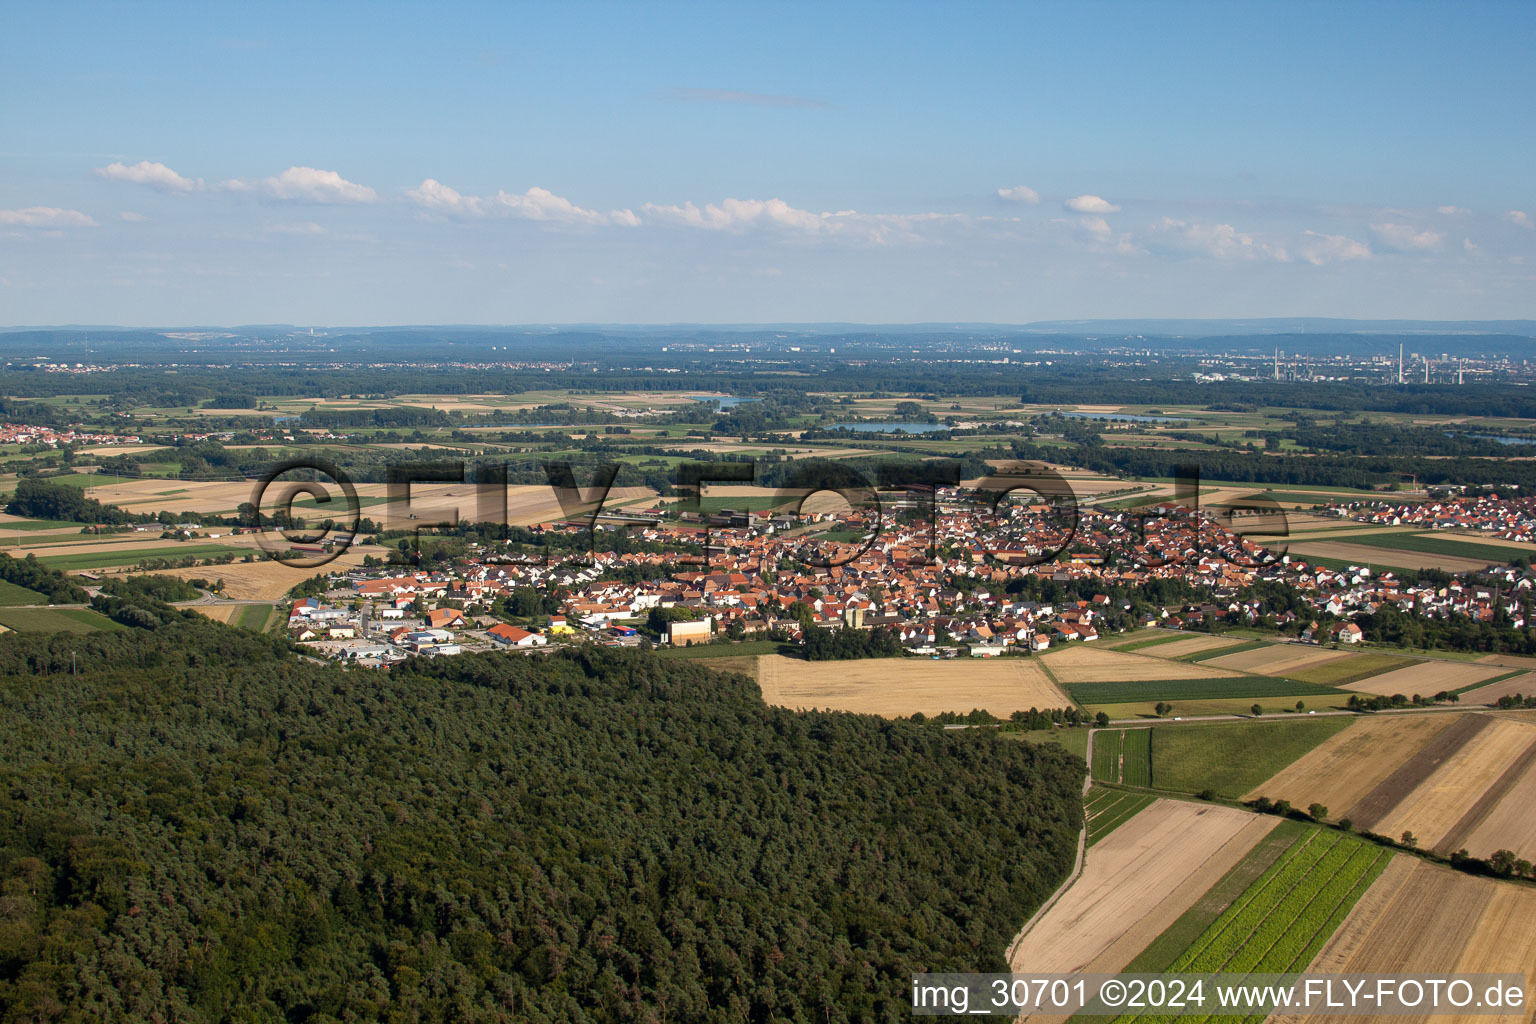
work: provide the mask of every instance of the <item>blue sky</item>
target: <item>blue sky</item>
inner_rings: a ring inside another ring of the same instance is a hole
[[[1211,4],[804,5],[9,4],[0,43],[0,323],[238,323],[1002,321],[1119,316],[1317,315],[1434,318],[1536,317],[1536,4]]]

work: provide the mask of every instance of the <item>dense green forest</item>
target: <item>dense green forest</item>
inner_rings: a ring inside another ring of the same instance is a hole
[[[12,515],[28,518],[98,524],[126,524],[137,518],[114,505],[103,505],[100,501],[86,497],[81,489],[33,477],[23,477],[17,481],[15,490],[4,511]]]
[[[62,572],[50,568],[39,562],[34,554],[29,554],[24,558],[18,559],[0,551],[0,580],[33,590],[43,596],[48,604],[84,603],[88,598],[87,593]]]
[[[1008,742],[985,730],[949,732],[921,723],[767,708],[746,678],[626,652],[572,652],[537,659],[496,655],[414,662],[390,675],[301,662],[282,639],[259,637],[160,606],[157,627],[114,634],[0,636],[0,773],[0,1019],[8,1021],[904,1021],[910,972],[1002,970],[1005,942],[1068,871],[1081,821],[1082,762],[1055,748]],[[147,592],[113,598],[136,610],[152,600]]]

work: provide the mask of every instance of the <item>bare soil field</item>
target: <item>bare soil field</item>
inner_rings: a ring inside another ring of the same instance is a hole
[[[968,660],[869,659],[852,661],[811,662],[779,655],[760,655],[756,675],[766,703],[797,709],[829,709],[896,717],[915,713],[966,712],[980,708],[1002,718],[1017,710],[1071,707],[1071,701],[1054,685],[1034,660],[1019,658]]]
[[[1051,908],[1011,945],[1009,960],[1014,971],[1032,973],[1071,973],[1093,966],[1094,970],[1117,970],[1166,929],[1276,825],[1275,820],[1224,807],[1158,799],[1112,832],[1089,851],[1083,873]]]
[[[1305,807],[1316,801],[1330,808],[1338,816],[1353,807],[1397,769],[1462,716],[1443,714],[1402,715],[1361,717],[1244,796],[1245,800],[1261,796],[1289,800],[1294,806]]]
[[[1440,844],[1478,803],[1480,799],[1536,740],[1536,727],[1506,720],[1490,720],[1490,724],[1478,733],[1475,740],[1462,746],[1376,824],[1373,830],[1394,837],[1406,830],[1412,831],[1423,848],[1432,848]]]
[[[1187,655],[1239,645],[1245,641],[1209,635],[1198,634],[1168,643],[1159,644],[1143,649],[1139,652],[1148,656],[1167,659],[1174,659]]]
[[[1461,693],[1459,697],[1463,704],[1494,704],[1499,698],[1519,694],[1527,696],[1536,695],[1536,672],[1527,672],[1504,680]]]
[[[1510,668],[1528,668],[1536,670],[1536,657],[1532,657],[1506,654],[1491,654],[1477,658],[1476,663],[1498,665]]]
[[[1396,856],[1354,908],[1308,968],[1309,972],[1346,973],[1526,972],[1536,959],[1536,890],[1468,875],[1414,858]],[[1513,1022],[1530,1020],[1528,1008],[1507,1016],[1434,1016],[1435,1021]],[[1270,1017],[1271,1024],[1340,1020],[1321,1013],[1307,1017],[1292,1015]],[[1425,1013],[1405,1016],[1375,1016],[1373,1021],[1417,1024],[1430,1019]]]
[[[1377,695],[1388,696],[1399,693],[1409,696],[1416,694],[1429,695],[1444,690],[1454,690],[1505,673],[1502,667],[1445,661],[1426,661],[1366,678],[1355,682],[1339,684],[1342,688]]]
[[[1527,859],[1536,853],[1536,814],[1531,813],[1536,806],[1536,742],[1529,746],[1439,843],[1435,850],[1445,855],[1464,848],[1473,856],[1484,858],[1501,849],[1508,849]]]
[[[1488,561],[1472,558],[1380,548],[1362,544],[1353,544],[1342,541],[1316,541],[1309,539],[1303,543],[1289,545],[1288,552],[1294,558],[1326,558],[1346,561],[1354,565],[1388,566],[1414,570],[1437,569],[1452,573],[1478,571],[1487,568]]]
[[[1078,642],[1053,650],[1044,656],[1045,663],[1060,682],[1067,684],[1097,682],[1150,681],[1238,677],[1239,673],[1197,664],[1179,662],[1113,651],[1087,643]]]
[[[1291,672],[1352,658],[1349,653],[1300,644],[1276,644],[1210,659],[1205,664],[1241,672],[1283,676]]]
[[[1437,732],[1410,757],[1398,759],[1397,766],[1343,814],[1362,828],[1372,829],[1419,786],[1466,745],[1472,742],[1493,723],[1491,717],[1479,714],[1459,714],[1447,716],[1454,719],[1449,726]]]

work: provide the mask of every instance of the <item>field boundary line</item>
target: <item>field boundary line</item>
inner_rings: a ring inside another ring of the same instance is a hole
[[[1474,832],[1536,762],[1536,738],[1530,743],[1483,793],[1432,849],[1436,855],[1448,857]]]

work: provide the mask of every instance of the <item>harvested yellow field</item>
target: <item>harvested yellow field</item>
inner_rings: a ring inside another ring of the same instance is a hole
[[[1536,890],[1471,876],[1418,859],[1398,856],[1388,865],[1308,967],[1311,973],[1360,973],[1425,974],[1463,972],[1528,972],[1536,957]],[[1530,1021],[1528,1008],[1506,1016],[1436,1015],[1435,1021],[1504,1022]],[[1273,1016],[1271,1024],[1334,1021],[1340,1018],[1321,1014]],[[1372,1020],[1416,1023],[1432,1019],[1423,1014],[1399,1016],[1374,1016]]]
[[[259,481],[211,482],[138,479],[88,487],[87,496],[138,513],[233,513],[241,504],[255,500]],[[363,504],[358,514],[396,528],[451,518],[456,511],[461,520],[474,521],[495,517],[500,510],[492,499],[482,503],[480,489],[474,484],[412,484],[409,503],[381,501],[391,496],[387,483],[360,483],[354,487]],[[547,485],[508,485],[507,490],[507,518],[512,525],[524,525],[566,518],[555,492]],[[331,482],[325,484],[334,504],[316,508],[297,503],[295,512],[313,519],[328,517],[342,519],[347,513],[343,492]],[[607,508],[622,502],[655,497],[655,491],[642,487],[612,487],[603,507]],[[280,481],[269,488],[261,501],[263,512],[271,513],[288,491]],[[586,483],[579,472],[577,481]]]
[[[1246,673],[1256,673],[1280,676],[1325,664],[1352,658],[1350,653],[1301,644],[1276,644],[1211,659],[1207,664]]]
[[[78,541],[62,541],[58,535],[48,535],[44,538],[33,538],[25,535],[21,546],[4,543],[5,550],[14,557],[23,557],[34,552],[39,558],[70,555],[101,555],[105,559],[117,552],[146,552],[145,557],[175,558],[201,547],[212,545],[259,550],[254,535],[223,536],[216,539],[196,538],[186,541],[162,540],[158,532],[107,535],[103,537],[82,539]]]
[[[1073,642],[1051,652],[1043,657],[1052,674],[1063,684],[1107,682],[1236,677],[1237,673],[1205,665],[1180,662],[1109,650],[1090,643]]]
[[[1366,678],[1356,682],[1339,684],[1345,689],[1377,695],[1388,696],[1399,693],[1408,696],[1419,694],[1427,696],[1443,690],[1454,690],[1506,673],[1502,667],[1444,661],[1426,661]]]
[[[139,455],[164,450],[170,446],[150,444],[99,445],[81,448],[76,450],[78,455],[100,455],[108,456],[130,454]]]
[[[1473,857],[1486,858],[1499,849],[1507,849],[1528,860],[1536,856],[1536,772],[1530,765],[1521,765],[1511,770],[1517,777],[1500,781],[1508,783],[1506,790],[1481,819],[1471,823],[1464,836],[1459,834],[1448,837],[1447,852],[1465,848]]]
[[[1499,698],[1519,694],[1527,696],[1536,696],[1536,672],[1527,672],[1504,680],[1461,693],[1459,696],[1462,704],[1495,704]]]
[[[177,513],[203,512],[214,513],[231,513],[242,503],[251,500],[256,481],[184,481],[165,479],[125,479],[114,482],[108,475],[102,483],[86,488],[86,496],[107,504],[117,505],[131,512],[152,514],[162,511]]]
[[[1476,972],[1523,973],[1527,975],[1526,1010],[1522,1013],[1491,1018],[1465,1015],[1453,1019],[1472,1022],[1531,1020],[1530,1006],[1536,979],[1531,977],[1531,965],[1536,962],[1536,892],[1527,887],[1518,887],[1482,879],[1473,879],[1494,890],[1476,924],[1474,932],[1455,968],[1459,972],[1472,973]]]
[[[244,606],[236,605],[202,605],[192,606],[193,610],[215,621],[229,623],[242,611]]]
[[[1536,728],[1523,723],[1494,719],[1469,742],[1459,748],[1371,829],[1394,838],[1404,831],[1412,831],[1423,848],[1433,848],[1456,826],[1489,788],[1536,739]]]
[[[186,579],[199,577],[207,579],[222,579],[225,584],[224,595],[232,599],[274,601],[283,598],[292,587],[320,573],[346,570],[359,566],[367,552],[381,558],[383,552],[380,548],[355,546],[322,568],[293,568],[270,560],[206,567],[160,570],[161,574]]]
[[[1113,971],[1120,968],[1186,911],[1278,822],[1221,806],[1158,799],[1120,826],[1089,850],[1083,872],[1058,901],[1013,942],[1008,958],[1015,973],[1071,973],[1086,969]]]
[[[1138,652],[1153,657],[1168,659],[1174,659],[1184,656],[1239,645],[1245,641],[1229,639],[1218,636],[1197,634],[1192,636],[1142,649]]]
[[[1361,717],[1245,795],[1244,800],[1261,796],[1289,800],[1294,806],[1305,807],[1315,802],[1328,806],[1337,817],[1343,815],[1458,718],[1447,713]]]
[[[916,713],[967,712],[979,708],[1003,718],[1018,710],[1071,707],[1071,701],[1054,685],[1034,660],[1014,657],[982,660],[865,659],[852,661],[812,662],[776,655],[762,655],[757,660],[757,679],[766,703],[796,709],[839,710],[895,717]]]

